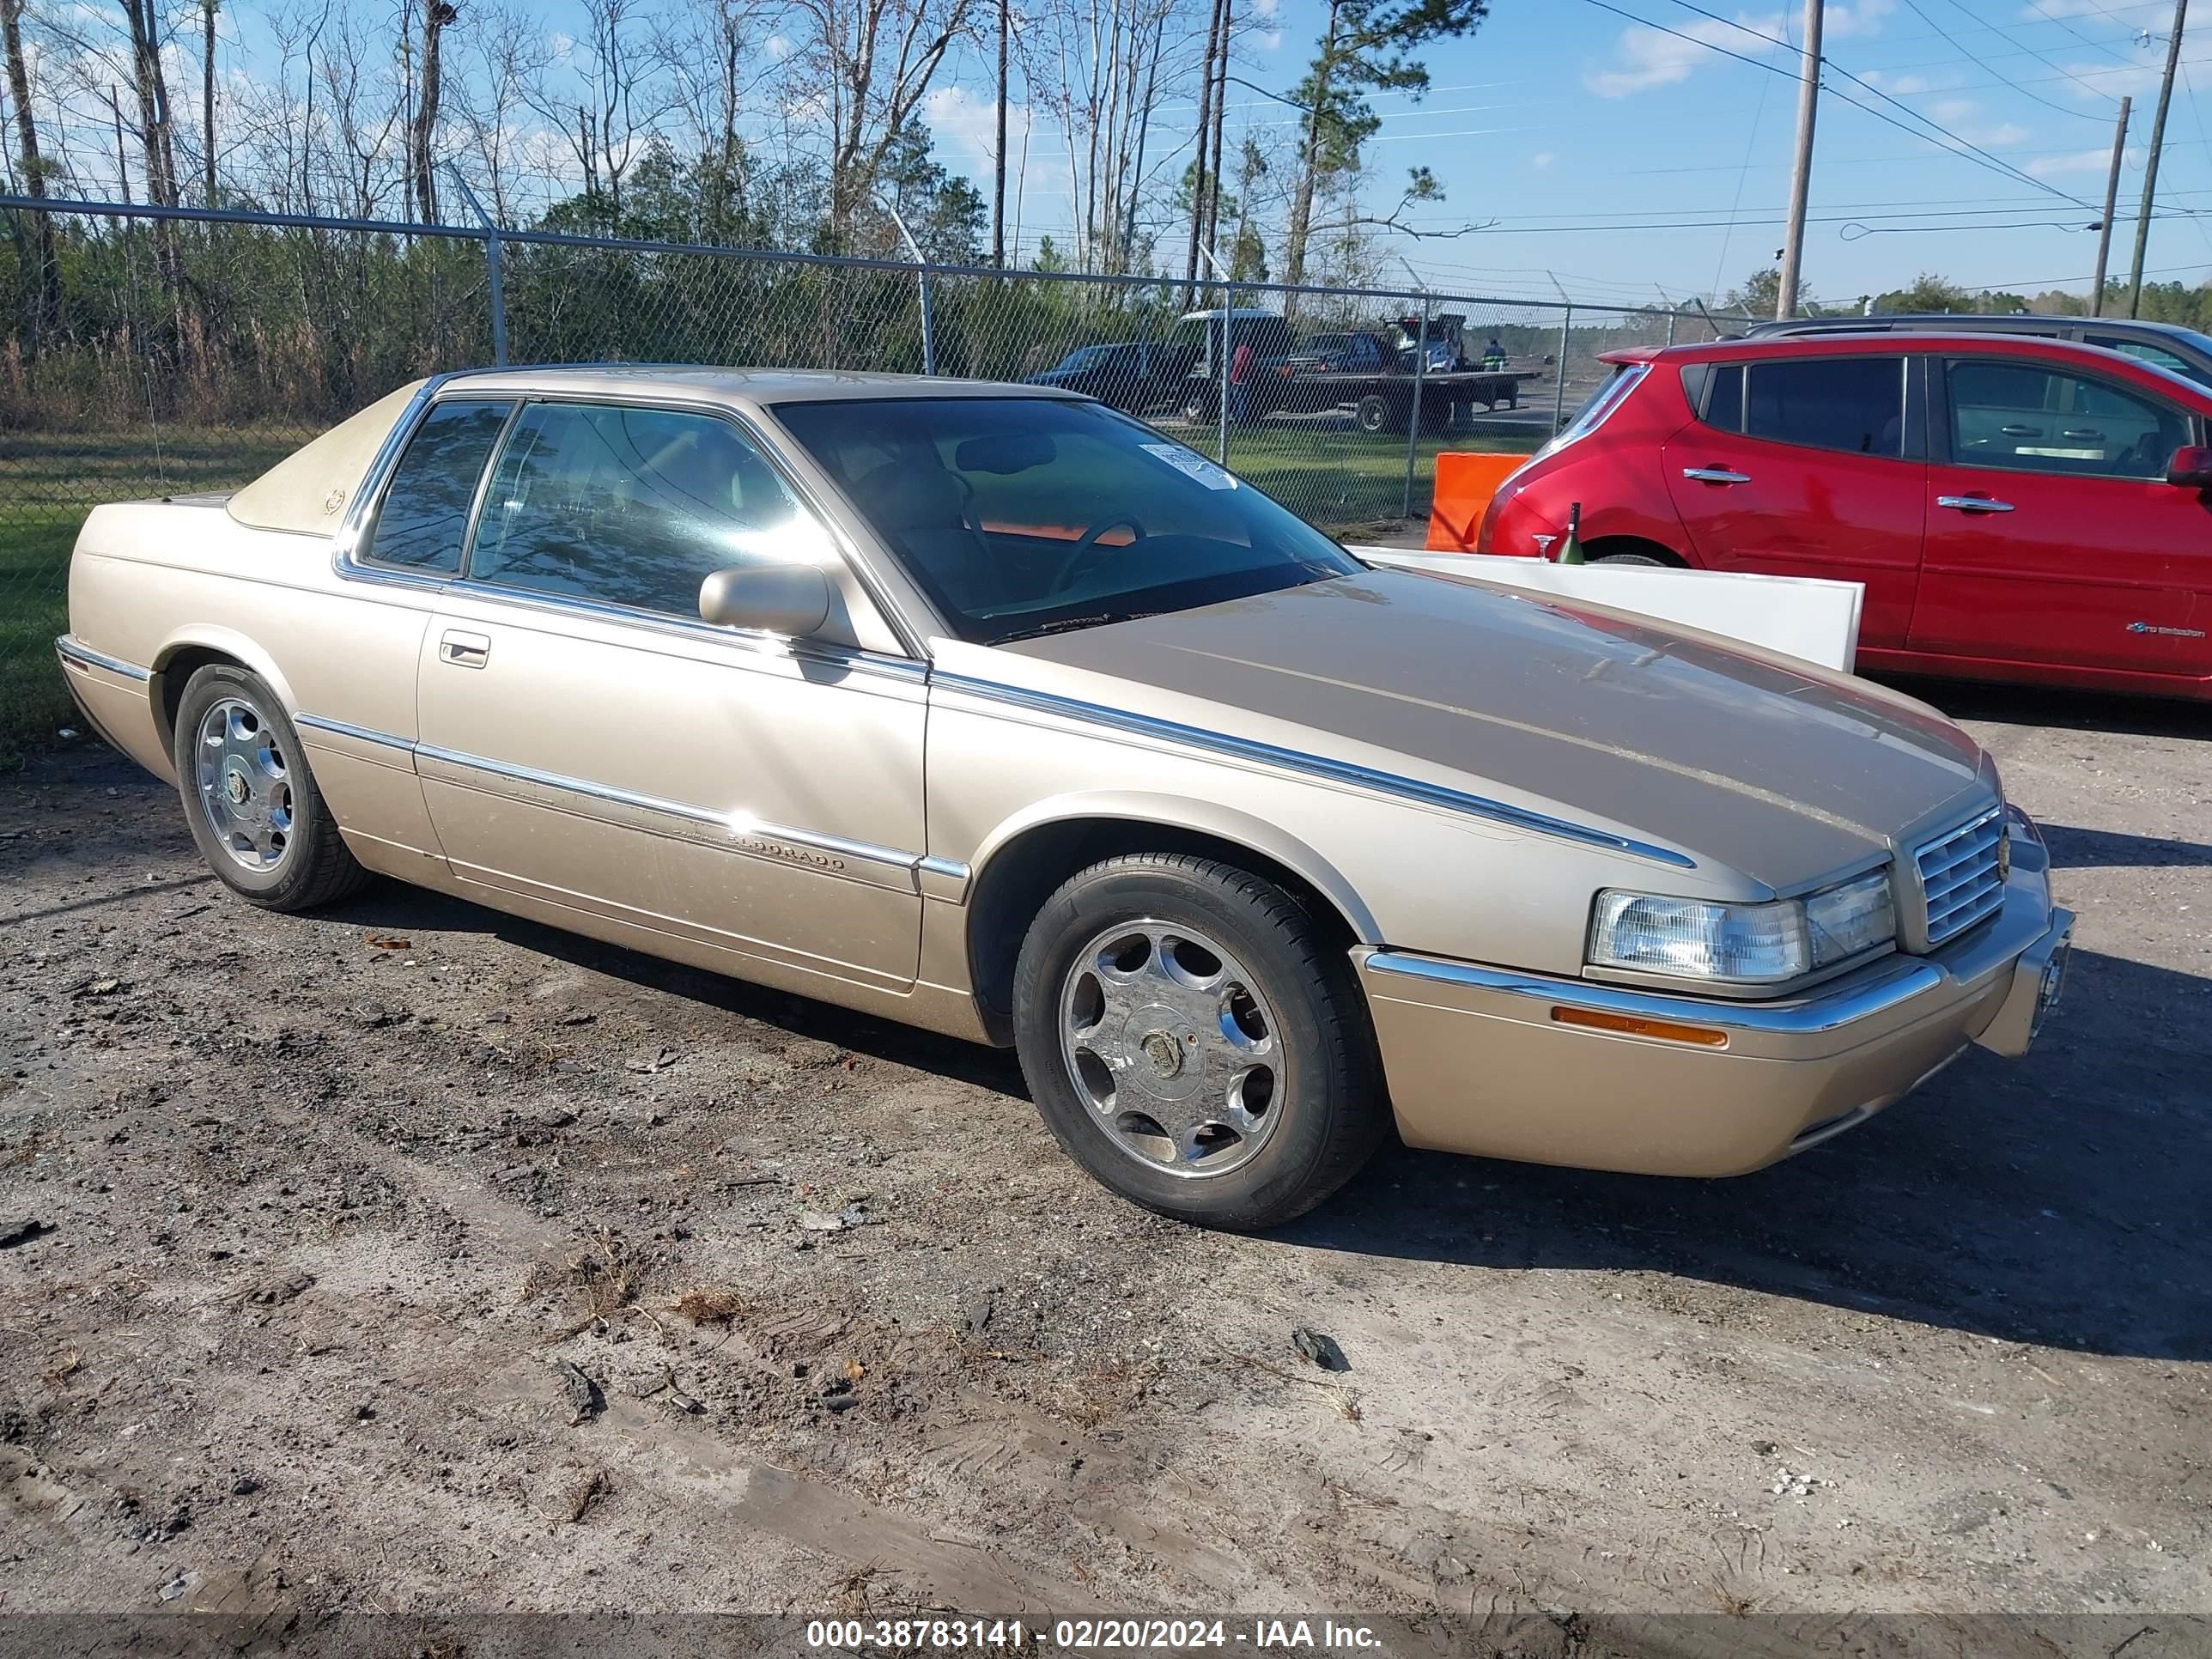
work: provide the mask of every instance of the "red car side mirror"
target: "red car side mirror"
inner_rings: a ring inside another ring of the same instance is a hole
[[[2169,484],[2185,488],[2212,489],[2212,447],[2185,446],[2176,449],[2170,459],[2166,477]]]

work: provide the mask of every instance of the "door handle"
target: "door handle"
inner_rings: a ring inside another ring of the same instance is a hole
[[[490,643],[488,636],[472,633],[448,630],[441,636],[440,660],[453,665],[471,668],[483,668],[488,662]]]
[[[1936,499],[1936,506],[1969,513],[2010,513],[2015,509],[2013,504],[1987,497],[1972,495],[1939,495]]]
[[[2014,437],[2039,437],[2043,435],[2043,429],[2039,427],[2017,424],[2008,424],[2001,427],[2000,430],[2004,435]]]
[[[1752,481],[1748,475],[1723,468],[1711,467],[1685,468],[1682,476],[1688,480],[1703,483],[1727,485],[1747,483]]]
[[[2106,435],[2102,430],[2086,428],[2066,428],[2062,430],[2062,435],[2069,440],[2104,441]]]

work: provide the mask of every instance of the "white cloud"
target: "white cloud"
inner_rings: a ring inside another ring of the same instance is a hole
[[[1614,44],[1614,66],[1584,76],[1586,88],[1601,98],[1620,98],[1657,87],[1679,83],[1710,61],[1719,61],[1709,47],[1719,47],[1748,56],[1771,50],[1723,21],[1698,18],[1674,33],[1638,24],[1625,30]],[[1765,34],[1778,34],[1781,17],[1779,13],[1759,17],[1739,15],[1744,27]]]
[[[1554,153],[1549,152],[1539,152],[1532,157],[1532,166],[1538,170],[1548,169],[1556,159]]]
[[[2036,157],[2025,163],[2023,172],[2038,178],[2072,175],[2103,176],[2110,166],[2110,147],[2100,147],[2059,155]],[[2138,169],[2142,164],[2142,152],[2131,147],[2124,156],[2124,167]]]
[[[1977,112],[1981,106],[1977,100],[1963,98],[1954,98],[1938,100],[1929,107],[1929,114],[1936,120],[1948,125],[1966,119]]]
[[[1614,43],[1613,65],[1584,76],[1585,88],[1601,97],[1619,98],[1686,80],[1699,68],[1727,61],[1722,52],[1754,58],[1784,56],[1790,21],[1783,11],[1758,13],[1738,11],[1731,20],[1693,17],[1672,32],[1638,24],[1625,29]],[[1853,0],[1853,3],[1828,5],[1824,28],[1830,38],[1866,37],[1879,33],[1883,20],[1896,9],[1897,0]]]
[[[940,150],[951,166],[963,167],[980,173],[991,170],[996,146],[996,100],[957,86],[941,85],[929,91],[923,102],[923,116]],[[1031,113],[1026,104],[1010,104],[1007,112],[1007,143],[1010,155],[1018,155],[1030,130]]]
[[[793,46],[789,39],[780,33],[772,33],[763,41],[763,50],[768,57],[773,60],[780,62],[788,58],[793,51]]]

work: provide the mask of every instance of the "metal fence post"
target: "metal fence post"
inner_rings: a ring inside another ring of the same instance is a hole
[[[1666,345],[1670,348],[1675,344],[1678,318],[1675,313],[1669,312],[1667,318],[1667,334]]]
[[[498,222],[485,212],[458,167],[448,163],[447,173],[468,207],[483,228],[490,326],[494,366],[507,365],[506,321],[504,313],[501,240]]]
[[[1231,367],[1234,355],[1234,284],[1224,278],[1218,439],[1217,462],[1224,471],[1228,469],[1231,400],[1233,390]]]
[[[1560,332],[1555,384],[1554,432],[1558,431],[1564,422],[1567,356],[1573,308],[1571,303],[1564,310]]]
[[[887,201],[885,204],[917,269],[923,374],[933,377],[936,374],[934,355],[931,289],[927,263],[903,219]]]
[[[1411,503],[1417,459],[1418,437],[1422,427],[1425,372],[1427,348],[1426,327],[1430,319],[1431,300],[1425,289],[1421,295],[1419,336],[1416,342],[1413,385],[1409,410],[1404,486],[1401,520],[1411,520]]]

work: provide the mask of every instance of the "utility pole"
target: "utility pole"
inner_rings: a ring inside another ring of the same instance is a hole
[[[1776,319],[1786,320],[1793,315],[1799,283],[1810,179],[1822,51],[1824,0],[1805,0],[1795,161],[1785,242],[1782,253]]]
[[[2122,97],[2118,118],[2099,240],[2090,310],[2092,317],[2101,317],[2104,307],[2109,252],[2127,133],[2131,112],[2131,97]]]
[[[2138,314],[2147,247],[2166,122],[2179,60],[2188,0],[2176,0],[2167,56],[2148,151],[2144,184],[2135,234],[2128,315],[2132,319]]]

